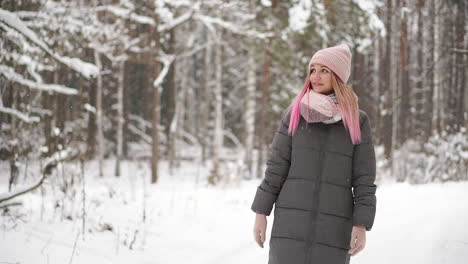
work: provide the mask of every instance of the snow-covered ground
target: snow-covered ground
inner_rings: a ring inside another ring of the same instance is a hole
[[[202,177],[208,171],[191,163],[184,163],[172,176],[167,173],[167,163],[162,162],[159,183],[153,186],[142,181],[143,177],[150,178],[146,164],[123,162],[123,176],[119,178],[112,177],[114,162],[106,161],[106,176],[98,178],[96,164],[86,165],[84,182],[86,211],[86,219],[84,237],[82,231],[83,183],[79,181],[66,196],[59,189],[73,173],[79,173],[78,167],[67,165],[49,178],[44,189],[20,197],[23,206],[13,207],[8,215],[0,216],[0,263],[101,263],[189,263],[194,264],[267,263],[269,236],[265,248],[259,248],[253,241],[252,230],[254,215],[250,207],[259,180],[234,182],[211,188]],[[368,234],[366,249],[351,259],[351,263],[368,264],[403,263],[420,264],[443,263],[465,263],[468,258],[468,182],[419,185],[387,182],[379,184],[377,192],[377,213],[374,226]],[[8,174],[6,164],[2,164],[0,170],[0,192],[6,191]],[[271,229],[272,215],[268,219],[268,236]],[[143,223],[143,211],[146,217]]]

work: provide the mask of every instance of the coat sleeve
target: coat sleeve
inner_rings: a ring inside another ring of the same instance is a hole
[[[276,201],[282,187],[288,175],[291,162],[291,156],[292,136],[288,135],[289,122],[289,118],[287,117],[281,120],[274,136],[268,159],[266,164],[267,166],[265,173],[265,177],[257,188],[257,189],[251,208],[254,212],[266,215],[270,215],[273,205]]]
[[[370,122],[367,114],[364,114],[361,129],[361,142],[354,146],[353,157],[352,182],[354,202],[353,221],[353,225],[361,225],[365,226],[367,231],[370,231],[373,225],[376,211],[376,198],[375,194],[377,185],[374,183],[376,175],[376,161],[375,152],[372,139]]]

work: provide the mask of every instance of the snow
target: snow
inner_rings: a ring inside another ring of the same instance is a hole
[[[368,0],[357,0],[356,2],[362,10],[366,11],[370,18],[370,25],[374,30],[378,30],[381,34],[382,37],[385,36],[385,28],[384,24],[377,15],[377,11],[376,9],[382,4],[378,1]]]
[[[272,5],[271,0],[261,0],[261,4],[266,7],[270,7]]]
[[[147,162],[127,161],[122,162],[122,175],[119,179],[113,176],[114,160],[105,160],[105,177],[98,177],[97,161],[85,165],[85,181],[76,183],[68,194],[62,193],[59,188],[64,180],[77,173],[78,164],[66,164],[47,178],[43,195],[39,190],[21,197],[24,206],[11,207],[10,215],[0,217],[0,251],[1,261],[12,263],[183,263],[199,264],[222,263],[266,263],[273,215],[268,217],[267,241],[263,249],[254,244],[252,232],[254,213],[249,209],[259,180],[243,181],[230,178],[231,183],[215,187],[208,186],[203,175],[208,175],[208,166],[202,166],[195,162],[183,162],[175,174],[170,176],[166,161],[161,162],[159,182],[155,185],[148,184],[143,178],[149,179],[150,173]],[[367,244],[363,251],[351,259],[351,263],[369,264],[404,263],[464,263],[468,255],[468,230],[464,224],[468,219],[468,182],[454,182],[413,185],[379,180],[377,194],[377,213],[373,229],[367,233]],[[7,163],[0,163],[0,190],[7,190],[8,167]],[[82,234],[82,186],[86,188],[86,233]],[[145,214],[145,223],[141,220]]]
[[[96,112],[96,108],[93,106],[87,103],[84,105],[84,109],[87,111],[95,114]]]
[[[307,21],[309,17],[311,12],[312,2],[310,1],[304,0],[300,0],[299,2],[295,4],[292,8],[289,9],[289,26],[293,31],[302,32],[303,30],[307,25]]]

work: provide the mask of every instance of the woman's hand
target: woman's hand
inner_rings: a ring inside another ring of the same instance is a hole
[[[266,235],[267,221],[266,215],[256,213],[255,223],[253,228],[254,238],[256,242],[259,246],[263,248],[263,245],[266,239]]]
[[[366,230],[364,226],[360,225],[355,225],[357,226],[353,226],[352,231],[350,245],[351,249],[347,252],[352,255],[350,256],[354,256],[358,253],[364,249],[366,241]]]

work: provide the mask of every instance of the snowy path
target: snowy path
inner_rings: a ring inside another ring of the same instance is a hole
[[[158,185],[145,187],[137,178],[138,172],[126,178],[107,180],[96,179],[89,191],[88,231],[84,241],[79,235],[72,263],[181,263],[202,264],[267,263],[269,235],[273,218],[268,216],[268,237],[263,250],[253,242],[252,231],[254,216],[249,207],[259,181],[243,182],[240,187],[214,188],[192,184],[181,176],[167,177]],[[355,264],[380,264],[409,263],[414,264],[465,263],[468,258],[468,230],[465,225],[468,221],[468,182],[420,185],[416,186],[402,183],[380,184],[377,193],[377,214],[373,230],[368,233],[366,249],[350,260]],[[17,227],[9,216],[0,216],[0,263],[69,263],[76,237],[81,227],[80,219],[61,221],[58,212],[54,213],[49,210],[40,220],[40,207],[43,202],[47,205],[56,199],[52,196],[44,198],[35,193],[24,197],[22,210],[25,222],[15,219]],[[143,188],[147,188],[146,202],[147,218],[145,225],[141,223]],[[113,226],[113,231],[98,231],[104,222]],[[75,210],[78,216],[80,207],[75,205]],[[133,250],[128,248],[134,239]]]

